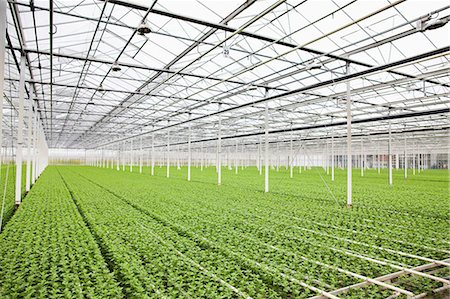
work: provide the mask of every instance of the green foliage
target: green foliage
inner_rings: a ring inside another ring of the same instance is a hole
[[[0,298],[122,298],[121,291],[108,269],[92,236],[85,225],[59,175],[55,168],[49,168],[39,179],[4,230],[0,235]]]
[[[63,236],[70,233],[70,243],[63,251],[82,251],[83,246],[72,240],[86,236],[96,249],[97,254],[87,261],[83,271],[72,271],[71,263],[52,256],[46,258],[46,277],[40,276],[42,265],[34,263],[35,258],[25,259],[19,254],[11,254],[2,260],[0,275],[14,276],[2,266],[17,267],[17,263],[29,265],[33,275],[23,274],[26,280],[3,283],[1,290],[30,290],[45,297],[62,297],[71,294],[89,297],[83,292],[96,289],[119,295],[117,282],[126,298],[226,298],[241,297],[264,298],[306,298],[318,294],[301,283],[326,291],[330,291],[364,281],[341,271],[345,270],[372,278],[399,271],[388,264],[378,264],[362,257],[370,258],[405,267],[415,267],[429,262],[414,256],[440,260],[448,258],[448,177],[446,172],[430,170],[404,180],[400,171],[394,171],[394,186],[388,186],[386,174],[369,170],[363,178],[354,173],[354,205],[352,209],[345,208],[345,170],[337,170],[334,183],[321,169],[308,170],[290,180],[288,170],[271,171],[271,193],[263,194],[263,179],[254,168],[241,169],[238,175],[224,168],[222,186],[217,186],[215,169],[211,167],[204,169],[192,168],[192,182],[186,182],[186,168],[171,170],[171,179],[165,178],[165,169],[157,167],[155,176],[150,176],[149,168],[144,168],[144,174],[128,171],[74,166],[57,168],[63,180],[52,166],[45,173],[51,180],[41,178],[36,187],[43,189],[40,195],[32,192],[11,222],[0,241],[17,225],[27,230],[30,224],[20,214],[28,209],[25,204],[36,198],[34,211],[61,201],[56,198],[69,198],[64,206],[58,205],[59,217],[76,220],[80,228],[79,236],[68,230],[69,223],[59,220],[52,223],[53,229]],[[394,282],[400,287],[418,294],[442,286],[428,279],[402,277]],[[345,298],[386,298],[393,292],[371,285],[338,296]],[[85,288],[83,284],[86,273],[94,277],[108,277],[113,281],[100,280]],[[56,250],[62,240],[42,237],[50,250]],[[95,268],[102,267],[104,275],[92,274],[88,264]],[[318,173],[322,175],[337,200],[330,195]],[[50,190],[64,194],[41,199]],[[117,284],[105,267],[105,262],[114,273]],[[46,232],[39,229],[33,237],[45,236]],[[12,239],[7,242],[17,246],[19,239]],[[34,245],[26,244],[27,250],[36,250]],[[50,221],[48,215],[39,221]]]
[[[15,181],[16,175],[15,168],[16,170],[15,164],[5,164],[1,165],[0,174],[0,210],[2,201],[4,200],[4,206],[2,222],[2,231],[14,213],[15,207]],[[21,189],[22,193],[22,197],[25,195],[26,165],[23,165],[22,170],[22,185]]]

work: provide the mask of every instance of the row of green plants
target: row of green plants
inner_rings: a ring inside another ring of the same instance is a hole
[[[56,169],[51,167],[44,172],[28,194],[0,236],[0,298],[124,298],[121,289],[110,271],[93,236],[86,225]]]
[[[397,183],[392,188],[385,184],[383,174],[369,171],[362,177],[355,176],[355,202],[352,209],[345,208],[345,172],[338,169],[333,183],[321,168],[296,173],[292,180],[285,169],[271,172],[271,192],[265,195],[261,189],[261,177],[255,168],[240,169],[239,174],[224,169],[223,185],[217,187],[215,169],[211,167],[203,169],[193,168],[193,182],[186,182],[186,168],[171,170],[171,178],[165,178],[165,169],[157,167],[155,176],[150,176],[148,167],[142,173],[80,166],[64,167],[48,167],[0,235],[0,298],[305,298],[397,271],[403,267],[408,268],[447,258],[450,241],[447,235],[449,225],[441,210],[448,209],[447,173],[438,171],[426,171],[407,180],[400,180],[400,172],[395,173]],[[397,281],[399,286],[416,294],[442,286],[429,278],[405,277]],[[345,298],[386,298],[394,292],[373,284],[338,296]],[[437,276],[448,276],[448,269],[433,274]]]
[[[15,190],[16,168],[14,164],[10,163],[11,164],[3,164],[0,169],[0,214],[2,209],[3,211],[0,222],[1,226],[1,230],[3,230],[8,222],[14,214],[15,210]],[[22,182],[21,180],[22,199],[26,193],[25,189],[26,177],[26,166],[24,165],[22,169]]]
[[[314,172],[298,174],[290,180],[283,171],[271,175],[275,191],[265,195],[256,187],[260,177],[255,169],[243,169],[238,176],[231,176],[219,188],[214,181],[214,169],[194,170],[197,180],[193,182],[185,182],[182,171],[173,170],[171,179],[164,178],[160,172],[154,177],[127,172],[85,167],[71,167],[62,170],[64,177],[74,181],[68,185],[77,191],[73,193],[82,202],[95,198],[103,202],[97,210],[86,210],[86,215],[92,215],[92,226],[100,213],[105,214],[101,221],[110,223],[107,231],[114,229],[116,235],[133,233],[138,235],[137,239],[124,238],[124,243],[138,251],[151,247],[168,248],[167,254],[174,254],[207,270],[237,289],[233,294],[264,298],[273,297],[307,297],[314,294],[311,287],[328,291],[361,281],[368,277],[376,277],[397,271],[399,267],[412,267],[427,263],[433,259],[444,259],[448,257],[449,240],[445,232],[449,226],[437,210],[427,214],[413,207],[420,206],[437,209],[446,207],[446,195],[442,182],[446,178],[431,171],[420,175],[425,184],[417,177],[416,184],[403,182],[394,187],[383,187],[373,172],[355,181],[367,184],[367,189],[356,190],[356,202],[354,208],[348,210],[325,193],[322,179]],[[365,289],[370,298],[384,298],[393,292],[374,286]],[[439,286],[436,282],[420,280],[419,285],[403,286],[416,292]],[[176,295],[184,294],[197,296],[204,288],[189,288],[181,284]],[[429,199],[414,196],[414,190],[422,190],[425,195],[427,186],[432,196],[439,197],[430,204],[425,202]],[[339,190],[344,172],[337,172],[337,181],[329,184],[334,191]],[[138,221],[131,223],[116,224],[123,217]],[[158,244],[145,244],[145,237],[160,241]],[[397,208],[398,196],[409,204]],[[117,215],[111,213],[112,206],[121,208]],[[135,259],[147,261],[147,257],[142,254]],[[207,290],[216,295],[217,290],[212,286]],[[246,273],[244,278],[235,275],[242,272]],[[155,286],[161,293],[167,289]],[[173,290],[166,295],[175,296]],[[360,292],[355,292],[354,297],[360,296]],[[110,236],[103,239],[108,243]],[[427,176],[436,177],[430,181]],[[110,244],[111,252],[116,250]],[[346,295],[352,297],[352,291]]]
[[[222,250],[215,243],[185,235],[181,229],[175,230],[159,220],[152,217],[87,179],[68,169],[63,169],[61,172],[80,207],[104,245],[110,252],[110,260],[114,261],[115,268],[122,274],[121,278],[127,298],[158,298],[162,297],[179,298],[229,298],[238,297],[255,298],[306,297],[314,294],[298,284],[293,284],[294,276],[283,277],[277,269],[268,270],[251,259]],[[231,253],[236,258],[229,258]]]

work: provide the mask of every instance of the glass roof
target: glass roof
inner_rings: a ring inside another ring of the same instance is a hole
[[[166,144],[165,136],[170,127],[172,142],[182,144],[187,141],[187,128],[192,126],[193,140],[214,140],[217,136],[219,115],[222,123],[222,134],[225,144],[238,136],[256,144],[264,130],[264,110],[266,102],[269,109],[269,126],[273,140],[301,139],[311,135],[318,139],[329,136],[332,129],[337,138],[345,136],[347,86],[349,81],[351,104],[355,134],[369,135],[386,134],[390,117],[393,133],[408,132],[413,135],[448,134],[448,113],[450,96],[450,8],[448,1],[402,0],[397,1],[377,0],[297,0],[223,1],[121,0],[99,1],[92,0],[54,1],[52,9],[46,1],[8,1],[5,94],[9,103],[5,108],[4,115],[14,114],[18,99],[19,61],[22,50],[26,53],[27,98],[32,96],[36,103],[49,146],[56,148],[115,148],[125,141],[143,136],[144,147],[149,146],[153,132],[158,144]],[[419,28],[440,20],[445,23],[440,28],[424,30]],[[143,20],[152,31],[145,35],[136,34]],[[114,61],[121,67],[119,71],[112,71]]]

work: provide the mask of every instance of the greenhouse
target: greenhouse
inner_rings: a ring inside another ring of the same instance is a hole
[[[0,0],[0,143],[0,299],[33,298],[259,298],[450,299],[450,203],[449,199],[450,95],[450,3],[446,0]]]

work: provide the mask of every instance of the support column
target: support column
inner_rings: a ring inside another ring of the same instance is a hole
[[[116,171],[119,171],[120,169],[120,143],[117,148],[116,164]]]
[[[421,156],[418,145],[417,146],[417,168],[419,175],[421,171]]]
[[[413,175],[417,174],[416,173],[416,161],[415,146],[416,146],[414,141],[413,145],[412,150],[413,148],[412,155],[412,165]]]
[[[299,148],[298,160],[299,174],[303,173],[302,172],[302,164],[301,162],[302,158],[301,160],[302,156],[302,146],[303,146],[301,142]]]
[[[259,135],[258,150],[258,166],[259,174],[262,175],[263,173],[262,168],[263,170],[262,163],[262,156],[261,158],[262,150],[262,143],[261,138]]]
[[[290,155],[289,160],[290,166],[289,164],[290,170],[290,178],[293,178],[293,139],[292,126],[291,124],[291,128],[290,145]]]
[[[407,150],[406,133],[404,136],[404,178],[407,179],[407,171],[408,167],[407,162],[408,164],[407,159]]]
[[[335,165],[335,161],[334,144],[334,129],[332,126],[331,137],[331,180],[334,181],[335,175],[335,170],[334,172]]]
[[[133,162],[133,139],[131,139],[130,142],[130,172],[132,172],[134,160]]]
[[[154,132],[152,132],[152,137],[151,154],[151,175],[154,176],[155,157],[154,144]]]
[[[219,114],[218,125],[218,138],[217,157],[217,166],[218,182],[219,187],[221,184],[221,142],[221,115],[222,114]],[[219,103],[218,106],[218,110],[219,112],[220,113],[221,109],[221,103]]]
[[[200,167],[200,170],[203,171],[204,163],[204,153],[203,146],[203,142],[201,142],[200,145],[201,149],[200,147],[201,154],[200,152],[201,156]]]
[[[244,148],[245,148],[244,143],[241,146],[241,151],[240,160],[241,170],[244,170],[245,163]]]
[[[126,164],[125,157],[125,141],[123,141],[122,144],[122,158],[121,156],[122,160],[122,171],[125,171],[125,162]]]
[[[361,136],[361,152],[360,156],[361,160],[361,176],[364,176],[365,158],[364,155],[364,150],[363,139]]]
[[[0,120],[3,121],[3,102],[4,88],[5,58],[6,29],[7,24],[6,19],[7,21],[7,14],[6,10],[7,2],[6,0],[0,0]],[[3,163],[1,152],[3,148],[3,132],[2,127],[4,126],[0,122],[0,169]],[[0,221],[0,231],[2,224]]]
[[[346,102],[347,122],[347,207],[352,207],[352,135],[351,128],[352,128],[351,124],[352,120],[351,107],[351,92],[350,81],[347,81],[346,86],[347,104]],[[346,66],[346,71],[347,75],[350,74],[350,66],[348,62]]]
[[[396,151],[397,153],[395,154],[396,160],[396,170],[400,169],[399,168],[399,158],[400,152],[398,151],[398,147]]]
[[[169,127],[167,134],[167,162],[166,177],[169,178],[170,176],[170,129]]]
[[[18,120],[17,143],[16,152],[16,169],[15,192],[15,202],[16,206],[20,205],[21,201],[21,196],[22,166],[22,158],[23,136],[24,108],[25,79],[25,73],[26,69],[25,62],[25,55],[26,54],[22,53],[20,61],[20,70],[19,93],[19,97]]]
[[[392,146],[391,141],[392,143],[391,136],[391,121],[389,118],[388,133],[388,162],[389,180],[389,185],[393,186],[392,185],[393,181],[392,178],[392,155],[391,150]],[[390,109],[389,111],[389,117],[390,115]]]
[[[190,181],[191,181],[191,122],[189,122],[188,125],[188,173],[187,180]],[[190,112],[189,115],[189,121],[191,117],[191,116]]]
[[[37,115],[37,109],[35,109],[35,113],[33,115],[33,133],[32,137],[33,143],[33,152],[32,171],[32,184],[34,184],[35,183],[37,178],[36,173],[37,166],[36,168],[37,160],[37,151],[38,153],[37,144],[37,122],[38,124]]]
[[[27,154],[26,175],[26,184],[25,188],[27,193],[30,189],[31,181],[31,157],[32,153],[31,153],[32,131],[32,114],[33,92],[33,87],[30,83],[30,97],[31,97],[28,102],[27,119]]]
[[[142,173],[143,161],[142,144],[142,134],[140,137],[140,141],[139,158],[139,169],[141,175]]]
[[[379,149],[379,141],[377,144],[377,164],[378,174],[380,174],[381,168],[380,154]]]
[[[238,139],[236,139],[235,148],[235,172],[236,176],[238,173],[239,164],[238,166],[239,159],[238,154]]]
[[[268,103],[266,100],[265,105],[265,154],[265,193],[269,192],[269,144],[268,119]],[[265,92],[265,96],[266,98],[268,94],[268,90],[266,88]]]
[[[279,172],[280,160],[280,155],[279,146],[278,137],[277,140],[276,151],[277,155],[276,160],[277,158],[276,163],[276,171]]]
[[[325,141],[326,144],[325,149],[325,154],[324,156],[325,160],[324,162],[326,170],[326,174],[329,175],[329,154],[328,141]]]

